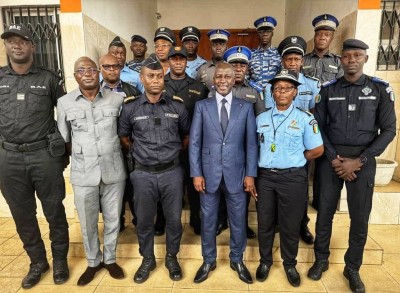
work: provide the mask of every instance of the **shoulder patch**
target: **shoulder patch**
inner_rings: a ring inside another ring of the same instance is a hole
[[[377,77],[373,77],[372,76],[371,81],[382,84],[386,86],[389,86],[389,83],[388,82]]]
[[[181,103],[184,103],[183,99],[179,97],[174,95],[172,98],[173,100]]]
[[[250,86],[255,89],[259,92],[263,92],[263,87],[255,82],[250,80],[249,83]]]
[[[320,88],[321,87],[321,83],[319,79],[315,77],[308,75],[304,75],[304,76],[317,82],[317,87]]]
[[[332,79],[334,80],[327,81],[322,84],[322,87],[326,87],[333,84],[337,82],[337,79]]]
[[[129,103],[137,99],[139,97],[135,96],[131,96],[124,98],[124,104],[125,104]]]
[[[312,113],[302,108],[298,107],[295,107],[305,113],[309,116],[312,116]]]

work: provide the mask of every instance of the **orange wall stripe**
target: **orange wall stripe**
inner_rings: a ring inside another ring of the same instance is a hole
[[[381,7],[381,0],[358,0],[358,9],[380,9]]]
[[[81,4],[81,0],[60,0],[60,8],[61,12],[80,12],[82,11]]]

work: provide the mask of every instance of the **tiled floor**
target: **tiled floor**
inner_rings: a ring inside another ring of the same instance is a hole
[[[86,260],[82,257],[68,257],[71,276],[67,283],[63,285],[54,285],[51,270],[46,273],[39,284],[29,292],[69,292],[143,292],[147,293],[158,292],[244,292],[349,292],[348,284],[342,274],[344,264],[332,264],[321,280],[317,282],[309,280],[306,276],[308,268],[312,266],[310,262],[299,262],[297,267],[302,278],[302,282],[299,288],[292,288],[287,281],[281,262],[277,261],[272,268],[268,279],[262,283],[256,282],[250,285],[245,284],[238,279],[236,273],[230,269],[228,260],[218,259],[216,270],[210,274],[209,279],[199,285],[192,282],[195,274],[202,261],[198,257],[190,258],[186,252],[185,257],[180,260],[184,275],[183,281],[175,282],[170,280],[162,258],[157,259],[157,268],[152,272],[148,281],[140,285],[133,282],[132,278],[134,273],[140,264],[140,257],[119,257],[117,261],[123,268],[126,274],[126,278],[122,280],[112,279],[104,269],[97,274],[93,282],[85,287],[77,287],[76,283],[80,275],[86,269]],[[361,270],[361,275],[366,286],[367,292],[400,292],[400,225],[370,225],[369,240],[369,249],[380,252],[380,258],[382,258],[381,248],[383,248],[383,264],[364,265]],[[0,292],[18,292],[25,291],[20,287],[21,279],[26,273],[29,265],[29,260],[24,251],[11,218],[0,218]],[[346,244],[347,230],[339,227],[340,223],[335,222],[336,227],[333,242]],[[40,220],[40,224],[50,260],[51,256],[49,249],[48,228],[44,220]],[[253,276],[258,265],[257,258],[249,257],[246,263]],[[71,239],[79,239],[79,229],[74,228],[72,219]],[[189,228],[185,226],[185,237],[195,237]],[[200,246],[196,244],[199,239],[189,239],[188,242],[194,244],[194,248],[200,250]],[[227,235],[222,235],[223,239],[228,239]],[[248,242],[254,246],[256,242]],[[128,237],[124,234],[121,238]],[[131,255],[137,255],[136,251]],[[132,226],[127,228],[133,230]]]

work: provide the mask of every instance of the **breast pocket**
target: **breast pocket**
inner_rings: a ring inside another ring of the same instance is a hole
[[[335,79],[338,72],[339,71],[337,66],[336,65],[332,65],[326,64],[323,63],[322,69],[323,73],[323,77],[324,76],[329,78],[326,80],[330,80]]]
[[[66,120],[70,122],[72,130],[72,131],[81,132],[88,132],[88,126],[87,124],[85,111],[77,111],[73,112],[68,112],[66,116]]]
[[[26,103],[26,107],[28,112],[46,112],[53,107],[53,103],[50,97],[50,94],[48,89],[34,89],[30,88],[25,99]]]
[[[291,128],[287,127],[289,128],[286,128],[284,133],[285,143],[285,149],[292,151],[300,148],[303,144],[302,133],[300,129]]]
[[[266,125],[262,125],[258,126],[257,131],[259,144],[261,149],[263,150],[270,151],[272,145],[274,140],[273,130],[272,125],[268,124],[264,124]]]
[[[10,88],[0,88],[0,113],[3,113],[10,109],[11,105],[10,92]]]
[[[139,117],[134,117],[133,131],[135,132],[135,136],[139,136],[138,137],[147,139],[149,138],[149,134],[150,124],[149,116],[143,116]]]
[[[118,130],[117,129],[117,118],[119,117],[119,113],[120,113],[119,109],[112,108],[110,109],[104,109],[102,110],[104,119],[103,123],[104,130],[109,131],[109,130],[114,131]]]
[[[179,134],[179,115],[174,113],[164,113],[165,117],[161,120],[164,120],[163,125],[163,135],[162,135],[164,139],[172,139],[178,136],[176,135]]]
[[[378,102],[377,98],[373,97],[368,97],[371,99],[367,99],[360,101],[362,102],[358,101],[358,105],[357,106],[361,109],[357,109],[357,129],[367,131],[375,131],[375,123],[376,119],[375,119],[377,111],[378,106]]]

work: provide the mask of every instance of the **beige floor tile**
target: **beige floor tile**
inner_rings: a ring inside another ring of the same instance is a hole
[[[0,255],[0,271],[6,267],[8,265],[15,259],[18,257],[16,256],[6,256]]]
[[[0,271],[0,277],[8,277],[23,278],[27,274],[29,270],[30,260],[26,255],[22,255],[17,257],[4,268]]]
[[[199,284],[193,282],[195,275],[198,269],[202,265],[202,260],[192,259],[186,259],[180,261],[181,266],[183,271],[183,279],[178,282],[174,282],[174,289],[182,289],[184,288],[200,290],[205,290],[209,289],[216,290],[229,290],[230,293],[232,289],[233,290],[248,290],[249,285],[239,280],[237,273],[232,270],[229,265],[229,261],[217,260],[217,269],[210,273],[207,280]]]
[[[119,293],[133,293],[131,292],[138,293],[171,293],[172,288],[151,288],[131,287],[126,287],[106,286],[98,286],[95,292],[96,293],[109,293],[113,291],[115,291]]]
[[[250,292],[246,289],[247,290],[224,290],[198,289],[177,288],[173,288],[172,293],[229,293],[237,293]]]
[[[12,221],[12,218],[11,218],[4,217],[0,218],[0,226],[4,224],[10,222],[8,221]]]
[[[23,253],[24,251],[22,242],[18,239],[11,238],[0,244],[0,255],[9,256],[17,256]]]
[[[88,293],[94,292],[96,290],[96,286],[92,286],[88,285],[83,287],[79,287],[71,285],[42,285],[40,282],[39,284],[34,287],[35,288],[29,289],[29,293],[55,293],[53,292],[62,293],[69,293],[73,292]]]
[[[385,254],[383,267],[400,285],[400,273],[399,269],[400,263],[400,252],[397,254]]]
[[[21,279],[19,278],[6,278],[0,277],[0,284],[1,292],[4,293],[14,293],[18,291],[21,287]]]
[[[374,240],[384,249],[384,253],[400,253],[400,225],[369,225],[369,229],[368,233],[370,237]]]
[[[9,238],[14,236],[18,234],[17,233],[15,225],[13,221],[11,220],[12,221],[8,221],[2,225],[1,226],[1,230],[0,237],[5,238]]]

